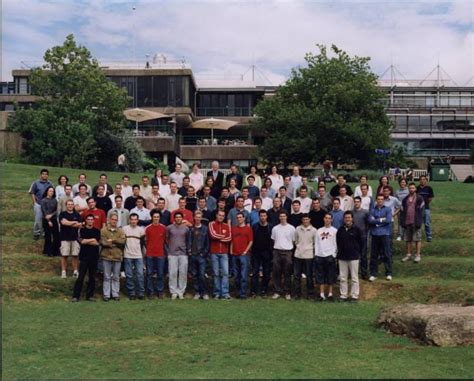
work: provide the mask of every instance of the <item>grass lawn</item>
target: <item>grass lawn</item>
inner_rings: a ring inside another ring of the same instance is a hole
[[[3,303],[2,308],[2,378],[52,379],[67,378],[328,378],[472,378],[474,374],[474,347],[442,348],[422,346],[407,338],[394,336],[375,327],[374,323],[381,306],[399,302],[464,302],[474,299],[474,187],[469,184],[447,183],[432,183],[436,197],[432,207],[434,238],[432,243],[423,243],[423,259],[419,265],[399,263],[404,248],[402,242],[394,242],[394,279],[391,283],[381,280],[373,284],[361,282],[362,301],[356,305],[335,303],[318,304],[308,301],[237,300],[225,301],[129,301],[124,298],[119,302],[69,304],[73,279],[60,279],[59,258],[46,258],[41,255],[42,243],[32,241],[33,212],[27,190],[32,180],[37,178],[40,167],[14,164],[1,164],[1,214]],[[79,170],[52,168],[50,177],[55,180],[63,172],[75,183]],[[95,184],[99,173],[87,170],[90,185]],[[109,173],[110,183],[115,183],[121,174]],[[138,182],[140,176],[132,175],[132,182]]]

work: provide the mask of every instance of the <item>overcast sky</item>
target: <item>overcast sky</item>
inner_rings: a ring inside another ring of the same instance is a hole
[[[131,60],[133,56],[145,62],[145,54],[162,53],[170,59],[184,59],[192,66],[196,79],[236,79],[246,71],[245,80],[251,79],[248,69],[254,62],[257,68],[257,80],[263,83],[276,85],[288,78],[291,68],[304,63],[304,54],[309,51],[317,52],[316,43],[333,44],[353,55],[370,56],[372,70],[380,75],[392,62],[407,79],[422,79],[438,64],[459,84],[464,84],[471,79],[470,85],[474,85],[474,0],[446,1],[356,1],[269,1],[226,1],[144,0],[130,1],[108,0],[3,0],[2,63],[2,80],[11,80],[11,69],[22,67],[22,61],[29,65],[41,64],[44,51],[49,47],[61,44],[68,33],[73,33],[79,43],[88,47],[99,60]]]

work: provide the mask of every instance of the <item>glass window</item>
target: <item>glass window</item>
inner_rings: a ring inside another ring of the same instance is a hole
[[[137,76],[137,103],[138,107],[153,107],[153,98],[152,100],[153,92],[153,84],[151,76]]]
[[[409,116],[408,119],[408,131],[413,132],[419,132],[420,129],[419,124],[419,116],[417,115],[415,116]]]
[[[407,116],[403,116],[397,115],[395,121],[395,129],[398,131],[406,131],[407,129]]]
[[[176,106],[176,88],[175,77],[169,77],[168,80],[168,105],[172,106]]]
[[[153,103],[154,107],[164,107],[168,106],[168,77],[164,76],[153,76]]]

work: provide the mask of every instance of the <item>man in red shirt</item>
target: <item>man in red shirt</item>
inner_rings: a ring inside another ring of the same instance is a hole
[[[237,225],[232,227],[231,234],[232,232],[231,250],[233,266],[236,276],[236,284],[239,289],[239,295],[240,299],[246,299],[248,270],[249,266],[249,256],[253,241],[253,233],[251,227],[245,223],[245,215],[241,212],[236,213]]]
[[[154,290],[156,295],[159,299],[163,298],[164,284],[164,272],[166,259],[165,254],[166,228],[163,224],[160,223],[161,214],[158,209],[153,209],[151,212],[152,223],[145,228],[146,254],[146,268],[147,278],[146,291],[149,299],[153,299],[153,292]],[[153,274],[156,273],[157,277],[155,287],[153,287]]]
[[[231,242],[231,230],[228,224],[224,222],[225,215],[225,211],[221,210],[217,210],[216,219],[209,224],[210,248],[210,254],[213,272],[214,292],[214,299],[231,299],[229,293],[229,269],[228,256],[229,242]]]
[[[187,209],[186,208],[186,200],[185,198],[181,198],[178,202],[178,209],[174,210],[171,214],[171,224],[175,223],[174,222],[174,217],[177,212],[180,212],[183,216],[183,224],[184,224],[188,227],[192,227],[193,225],[193,212]]]
[[[94,216],[94,220],[93,227],[99,230],[99,231],[104,227],[106,226],[106,215],[104,211],[100,209],[96,208],[96,202],[94,198],[90,197],[86,200],[88,207],[89,208],[85,210],[81,213],[81,217],[84,222],[89,214]]]

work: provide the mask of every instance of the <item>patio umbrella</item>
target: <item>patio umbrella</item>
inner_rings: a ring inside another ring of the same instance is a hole
[[[221,119],[209,118],[207,119],[202,119],[192,123],[191,127],[193,128],[204,129],[211,129],[211,143],[212,145],[213,137],[213,129],[227,130],[239,123],[238,122],[227,120]]]
[[[136,131],[138,131],[138,123],[140,122],[170,117],[169,115],[164,114],[157,112],[152,111],[138,108],[128,109],[123,112],[127,120],[135,121]]]

